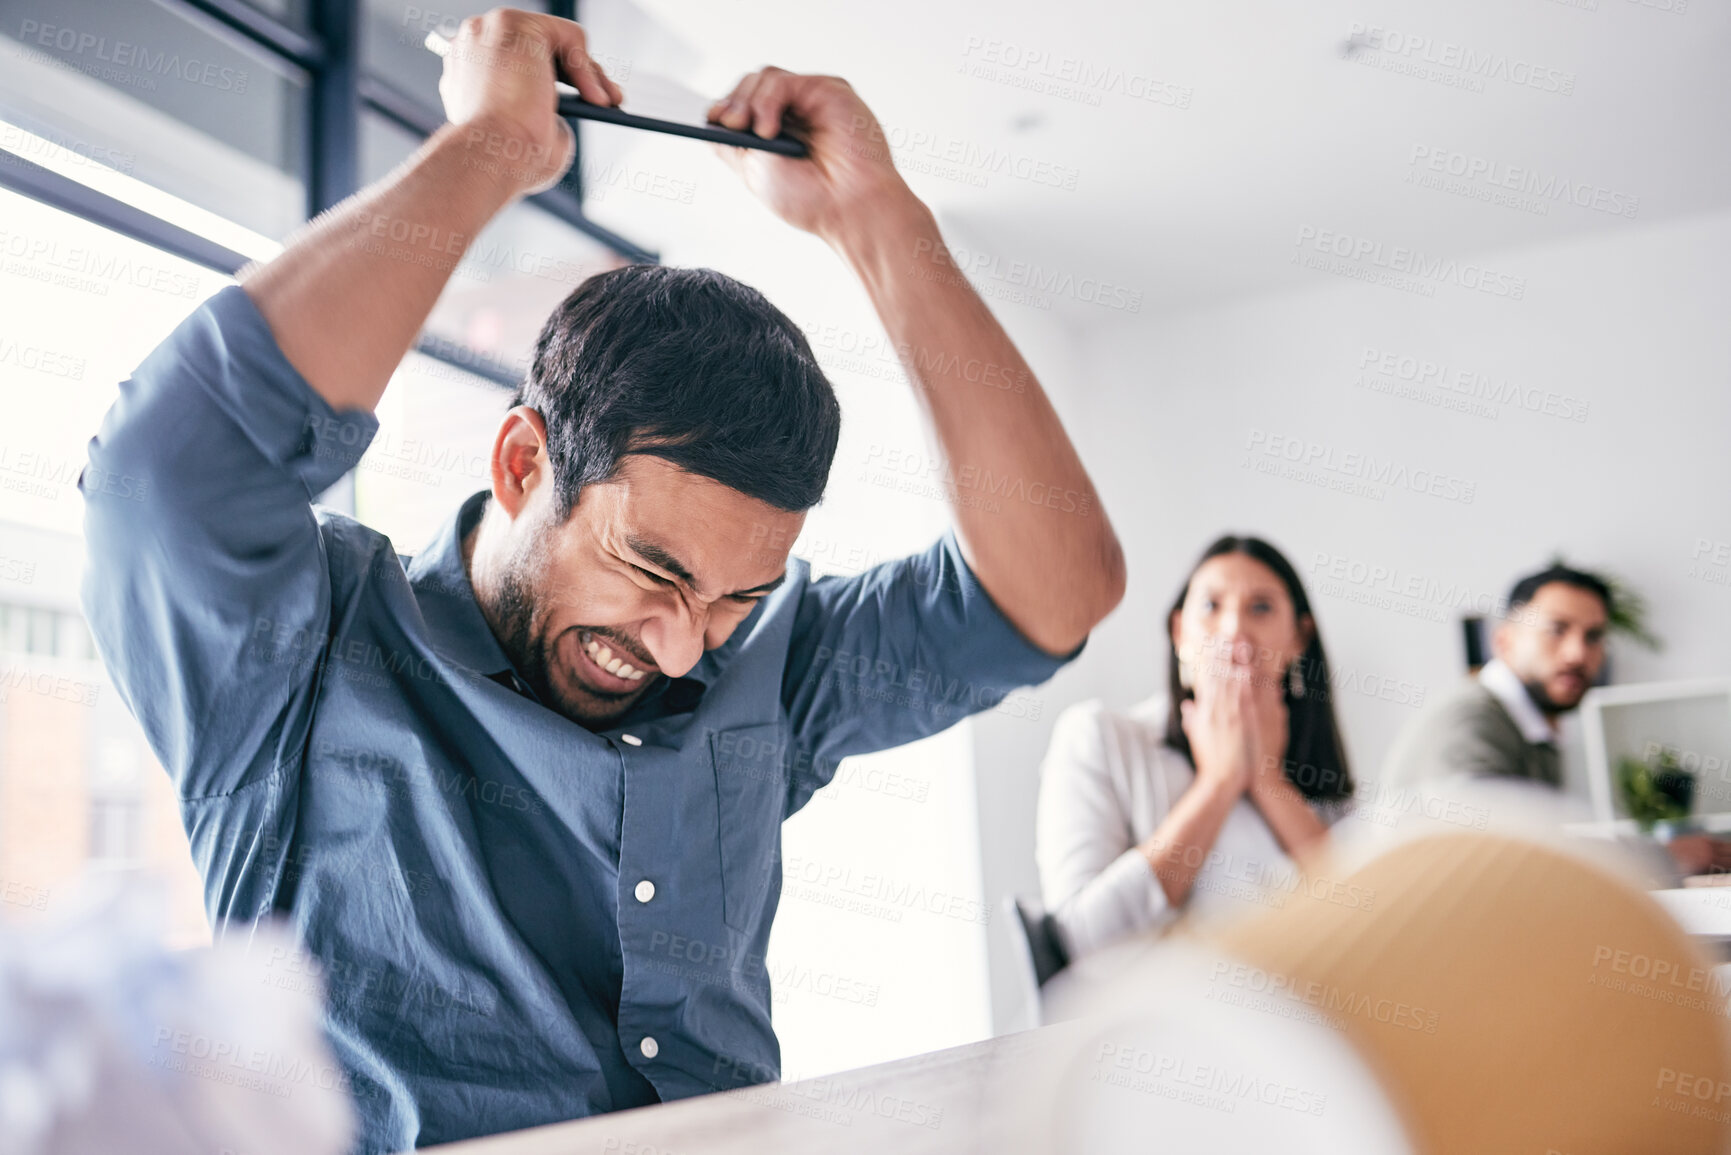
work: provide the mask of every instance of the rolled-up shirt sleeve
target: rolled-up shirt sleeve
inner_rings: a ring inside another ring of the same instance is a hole
[[[1107,761],[1100,705],[1095,701],[1069,708],[1059,717],[1041,772],[1037,817],[1036,854],[1044,903],[1074,959],[1126,935],[1173,921],[1177,914],[1133,836],[1130,819],[1113,784]]]
[[[332,594],[323,541],[311,501],[358,462],[378,427],[370,412],[337,413],[286,360],[265,321],[242,289],[230,286],[199,307],[123,383],[90,448],[80,487],[86,499],[83,605],[104,662],[184,799],[229,793],[297,758],[296,713],[309,699],[328,637]]]
[[[1031,643],[995,604],[965,560],[952,530],[923,553],[879,564],[857,575],[824,577],[809,583],[800,605],[783,678],[783,699],[801,755],[792,785],[791,813],[830,780],[840,759],[902,745],[933,734],[982,709],[1027,710],[1035,705],[1012,698],[1016,690],[1041,683],[1082,652],[1085,641],[1069,654],[1053,656]]]

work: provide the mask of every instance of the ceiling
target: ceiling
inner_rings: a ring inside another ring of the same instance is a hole
[[[938,209],[951,239],[1011,284],[1021,261],[1057,278],[1054,308],[1079,321],[1103,315],[1076,285],[1109,282],[1138,314],[1179,310],[1315,282],[1318,274],[1293,262],[1300,241],[1331,231],[1362,242],[1449,258],[1502,253],[1579,234],[1625,230],[1731,205],[1731,5],[1714,0],[1473,0],[1423,3],[1262,0],[1067,3],[795,0],[640,0],[592,0],[584,5],[598,50],[643,71],[673,72],[694,89],[719,95],[743,72],[766,63],[847,76],[882,119],[912,184]],[[1451,189],[1424,186],[1471,164],[1489,171]]]

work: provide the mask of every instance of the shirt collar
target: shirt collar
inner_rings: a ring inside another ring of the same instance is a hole
[[[489,677],[518,673],[499,644],[478,605],[463,557],[463,541],[479,521],[491,494],[483,489],[468,497],[422,552],[412,559],[407,572],[435,648],[447,658]],[[710,682],[719,674],[722,663],[757,615],[758,606],[721,650],[707,652],[685,677],[664,678],[629,712],[633,718],[656,702],[656,713],[681,712],[693,708]]]
[[[1479,671],[1480,684],[1503,705],[1528,743],[1533,744],[1556,744],[1557,735],[1549,720],[1539,708],[1517,675],[1499,659],[1493,659]]]
[[[493,634],[476,601],[463,556],[463,541],[478,521],[489,495],[487,491],[480,491],[466,499],[453,516],[446,521],[430,544],[410,562],[407,572],[435,648],[447,658],[487,676],[511,671],[513,666]]]

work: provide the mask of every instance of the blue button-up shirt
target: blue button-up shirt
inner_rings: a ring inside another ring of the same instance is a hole
[[[990,601],[948,534],[928,551],[850,576],[815,578],[794,558],[785,582],[685,677],[665,680],[614,728],[592,733],[536,701],[489,631],[471,590],[460,547],[488,497],[470,497],[425,551],[406,565],[384,535],[309,500],[357,464],[378,426],[370,413],[336,413],[287,362],[248,296],[230,287],[199,308],[125,381],[92,446],[82,486],[87,501],[85,607],[105,662],[175,784],[216,933],[242,933],[263,916],[287,918],[318,965],[327,989],[326,1031],[344,1067],[363,1123],[362,1151],[401,1150],[774,1079],[780,1067],[764,955],[780,891],[780,824],[830,779],[840,758],[909,743],[1050,675],[1063,663],[1028,643]],[[311,984],[288,960],[274,960],[284,986]]]

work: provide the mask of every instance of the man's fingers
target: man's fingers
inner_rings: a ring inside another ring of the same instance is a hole
[[[542,16],[538,22],[539,29],[544,30],[550,41],[551,57],[556,66],[558,76],[578,89],[579,94],[588,102],[604,106],[615,106],[623,97],[622,91],[588,53],[586,31],[579,25],[571,21]]]
[[[740,131],[749,129],[751,122],[751,100],[756,89],[763,79],[763,72],[757,72],[744,77],[722,104],[722,109],[716,120],[725,127]]]
[[[624,98],[623,89],[605,73],[604,69],[585,52],[571,53],[559,61],[560,77],[577,88],[583,99],[591,103],[609,107],[621,104]]]
[[[783,113],[789,103],[794,82],[801,79],[777,67],[764,70],[750,100],[752,129],[762,138],[771,139],[780,133]]]
[[[711,119],[719,121],[721,115],[735,100],[746,85],[757,74],[748,74],[740,79],[729,93],[718,98],[711,106],[710,111]]]
[[[502,8],[462,20],[445,64],[448,73],[453,58],[481,59],[494,70],[501,70],[527,78],[550,75],[574,85],[586,101],[606,106],[617,104],[623,97],[622,91],[588,54],[586,30],[575,22],[542,14]]]

